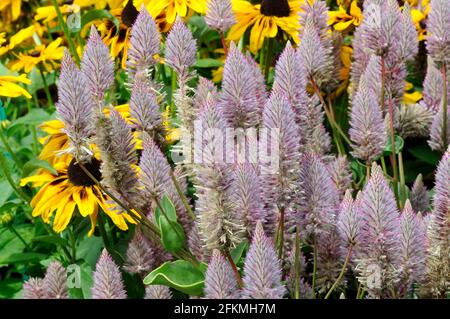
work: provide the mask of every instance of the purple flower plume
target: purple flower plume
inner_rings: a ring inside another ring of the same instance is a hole
[[[223,114],[231,126],[235,128],[244,128],[255,127],[260,123],[261,117],[261,108],[258,104],[257,94],[258,90],[258,84],[255,80],[255,69],[250,63],[247,57],[245,57],[232,41],[230,48],[224,67],[223,75],[222,88],[219,105],[222,110]]]
[[[450,28],[450,2],[447,0],[432,0],[430,4],[430,10],[427,22],[427,49],[434,61],[439,64],[446,64],[448,69],[450,62],[450,36],[449,32]]]
[[[90,158],[92,153],[89,149],[88,139],[91,135],[93,131],[92,120],[93,106],[88,85],[88,81],[85,76],[77,67],[67,50],[65,50],[61,65],[61,70],[58,88],[58,101],[56,104],[56,108],[59,119],[64,123],[64,131],[68,136],[70,143],[69,151],[73,154],[76,159],[82,161]]]
[[[136,73],[141,73],[146,76],[150,67],[156,63],[154,56],[159,53],[160,43],[160,35],[158,29],[154,20],[145,7],[143,5],[131,29],[130,44],[128,51],[127,69],[131,83]]]
[[[68,299],[67,277],[66,270],[58,261],[54,261],[49,264],[47,269],[46,274],[43,280],[43,288],[45,292],[44,297],[46,299]]]
[[[205,19],[206,24],[211,28],[223,33],[225,33],[229,29],[236,23],[236,19],[234,14],[232,8],[231,0],[208,0],[207,7]]]
[[[378,98],[368,86],[369,78],[367,74],[370,70],[370,67],[373,60],[371,60],[365,74],[361,77],[357,92],[352,101],[352,105],[351,114],[349,135],[353,143],[352,148],[353,148],[352,155],[365,161],[370,162],[378,158],[381,154],[385,147],[387,139],[382,112],[379,107]]]
[[[280,260],[278,258],[272,241],[266,236],[261,222],[258,222],[253,239],[246,257],[244,265],[244,278],[243,276],[244,288],[241,297],[248,299],[280,299],[284,296],[286,289],[281,281],[282,277]]]
[[[181,19],[178,17],[167,37],[165,53],[165,62],[177,73],[180,78],[186,78],[189,73],[189,68],[196,62],[196,41],[191,32]]]
[[[23,299],[44,299],[45,295],[44,284],[44,282],[42,278],[31,278],[23,284],[23,296],[22,294]]]
[[[401,279],[400,288],[403,293],[405,293],[411,288],[412,282],[420,283],[423,279],[425,272],[425,259],[427,247],[427,242],[424,223],[422,217],[414,212],[408,199],[404,207],[401,217],[400,225],[401,229],[400,245],[401,271],[400,277]]]
[[[128,272],[142,275],[146,275],[154,266],[154,254],[152,245],[149,241],[142,233],[137,227],[135,233],[130,243],[129,242],[126,254],[127,258],[124,268]]]
[[[81,70],[85,77],[89,88],[96,105],[100,105],[106,91],[110,88],[114,81],[114,62],[112,59],[108,48],[101,38],[94,25],[92,25],[90,34],[82,60],[81,65]]]
[[[194,98],[193,105],[196,111],[198,111],[204,108],[205,104],[207,101],[208,96],[209,96],[214,99],[215,99],[218,93],[217,87],[215,85],[212,81],[206,78],[200,76],[199,81],[199,82],[197,86]]]
[[[159,285],[150,285],[145,288],[145,294],[144,299],[172,299],[172,294],[169,288],[170,287]]]
[[[345,155],[339,155],[331,160],[331,161],[327,163],[327,168],[338,192],[341,200],[344,196],[345,191],[352,188],[352,174],[350,170],[350,165],[348,160]]]
[[[237,299],[239,296],[239,292],[238,287],[235,276],[231,267],[229,263],[222,255],[219,250],[214,250],[207,269],[205,276],[205,284],[204,293],[206,299]]]
[[[430,130],[430,138],[428,142],[429,146],[434,150],[444,152],[450,140],[450,107],[447,107],[447,115],[445,118],[444,115],[444,109],[441,107],[439,111],[435,114],[433,120]],[[445,142],[443,137],[444,123],[444,117],[447,123],[446,122]]]
[[[425,78],[423,84],[423,99],[420,103],[423,105],[434,114],[435,114],[440,110],[443,96],[443,79],[440,70],[436,66],[432,59],[428,57],[427,66],[427,70]],[[450,82],[447,85],[447,100],[450,101]]]
[[[358,262],[357,269],[359,273],[359,280],[366,288],[371,297],[385,297],[389,295],[391,289],[393,289],[397,276],[397,270],[399,265],[400,247],[399,237],[400,233],[399,214],[393,192],[390,188],[383,174],[381,167],[373,163],[371,176],[362,193],[360,202],[357,206],[357,214],[361,215],[360,240],[360,244],[358,250]]]
[[[430,202],[427,188],[424,184],[422,174],[419,174],[414,182],[413,186],[412,186],[409,198],[412,207],[415,212],[425,213],[429,212]]]
[[[92,299],[126,299],[127,297],[119,268],[114,262],[108,252],[104,249],[98,261],[97,260],[96,268],[93,274]]]
[[[350,246],[354,246],[358,244],[361,224],[361,217],[358,212],[352,197],[351,190],[347,190],[340,206],[340,211],[338,217],[338,221],[337,225],[340,237],[341,237],[343,245],[343,250],[345,253]]]

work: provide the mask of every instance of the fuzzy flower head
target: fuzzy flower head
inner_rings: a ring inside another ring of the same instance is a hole
[[[219,250],[214,250],[205,275],[205,287],[204,291],[206,299],[234,299],[238,298],[239,294],[237,283],[232,269],[229,263],[222,255]]]
[[[22,294],[23,299],[44,299],[45,295],[45,292],[43,279],[39,278],[30,278],[29,280],[24,283],[23,288],[23,296]]]
[[[191,32],[181,19],[178,17],[170,32],[166,40],[165,59],[166,64],[175,70],[178,75],[183,78],[187,77],[189,72],[189,68],[196,62],[196,41]]]
[[[144,299],[172,299],[172,293],[169,288],[169,287],[161,285],[150,285],[145,288],[145,294]]]
[[[144,236],[140,230],[136,228],[136,231],[132,239],[129,243],[128,248],[126,253],[127,257],[127,261],[124,269],[129,272],[144,275],[151,271],[155,261],[153,249],[149,241]]]
[[[409,200],[414,211],[418,213],[418,212],[425,213],[429,211],[430,201],[427,189],[423,182],[423,177],[420,173],[416,178],[413,185],[411,189],[410,196]]]
[[[57,261],[52,261],[49,265],[47,269],[46,274],[43,280],[43,288],[45,292],[44,298],[49,299],[68,299],[67,276],[65,268]]]
[[[97,260],[96,268],[93,274],[92,299],[126,299],[127,297],[119,268],[114,262],[108,252],[104,249],[98,261]]]
[[[89,38],[86,47],[81,64],[81,70],[85,77],[93,98],[97,104],[100,103],[103,98],[106,91],[110,88],[114,81],[114,63],[112,59],[108,48],[101,38],[94,25],[92,25]]]
[[[234,14],[232,8],[231,0],[208,0],[207,7],[205,19],[206,24],[211,28],[216,30],[222,33],[224,33],[229,29],[236,23],[236,19]]]
[[[430,11],[427,22],[427,49],[434,61],[437,65],[446,64],[448,68],[450,62],[450,36],[449,32],[450,28],[450,2],[447,0],[432,0],[430,6]]]
[[[338,224],[337,224],[340,237],[343,241],[345,250],[347,250],[349,245],[354,246],[357,244],[361,223],[360,216],[359,216],[352,197],[351,191],[347,190],[345,194],[344,198],[340,206],[340,211],[338,217]]]
[[[222,88],[219,105],[224,115],[231,126],[235,128],[244,128],[255,127],[260,123],[261,117],[261,112],[260,105],[258,105],[257,94],[258,87],[254,77],[254,70],[247,59],[242,53],[236,45],[232,42],[230,48],[224,67],[223,75]]]
[[[160,43],[160,35],[155,22],[145,7],[143,6],[135,21],[131,30],[130,45],[128,52],[127,70],[131,79],[131,81],[136,73],[141,73],[145,76],[148,72],[150,67],[156,63],[154,56],[159,53]]]
[[[60,77],[58,87],[58,101],[55,105],[59,119],[64,123],[64,131],[68,137],[70,145],[69,150],[77,160],[83,161],[89,159],[92,155],[89,146],[88,140],[93,131],[92,122],[93,106],[87,78],[78,68],[66,49],[62,60]]]
[[[282,280],[281,265],[276,253],[275,248],[271,240],[266,236],[261,222],[258,222],[253,239],[246,257],[244,267],[244,289],[242,293],[243,298],[248,299],[282,299],[286,291],[281,281]]]

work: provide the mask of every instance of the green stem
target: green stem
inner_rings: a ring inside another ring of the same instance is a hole
[[[171,107],[171,112],[174,112],[175,108],[175,99],[174,95],[176,91],[177,87],[177,75],[175,71],[173,70],[171,70],[171,101],[170,99]]]
[[[403,209],[405,201],[406,201],[406,188],[405,181],[404,168],[403,161],[402,152],[399,152],[398,157],[399,164],[400,184],[400,209]]]
[[[398,188],[398,170],[396,153],[395,146],[395,139],[394,118],[394,113],[392,101],[390,98],[388,102],[389,114],[390,132],[391,144],[392,148],[390,157],[391,163],[393,170],[393,186],[394,194],[397,201],[399,199]]]
[[[370,177],[371,164],[370,161],[366,161],[366,184],[369,181]]]
[[[273,38],[267,38],[267,46],[265,51],[264,64],[264,75],[267,82],[268,78],[268,77],[272,60],[272,53],[275,39]]]
[[[110,242],[108,237],[107,234],[106,230],[104,226],[104,222],[101,214],[102,212],[102,210],[100,209],[97,216],[98,220],[99,230],[101,235],[106,249],[109,250],[111,246],[110,247]]]
[[[443,80],[443,97],[442,101],[443,115],[442,132],[441,132],[443,144],[443,151],[445,152],[447,148],[448,144],[447,137],[447,112],[448,114],[447,88],[446,63],[443,63],[441,71]]]
[[[0,168],[7,180],[10,185],[13,189],[16,194],[24,201],[27,203],[29,203],[31,199],[28,195],[24,193],[21,189],[17,187],[13,179],[10,174],[6,164],[6,161],[2,152],[0,152]]]
[[[221,40],[221,43],[223,47],[224,51],[225,58],[228,54],[228,47],[226,43],[225,36],[224,38],[224,34],[223,32],[219,32]]]
[[[52,0],[52,3],[55,8],[57,15],[58,21],[62,28],[69,46],[69,49],[73,57],[78,65],[79,65],[81,61],[76,50],[74,43],[67,26],[66,22],[65,22],[59,7],[57,0]]]
[[[27,249],[31,250],[30,246],[28,244],[15,228],[14,229],[13,225],[10,225],[8,228],[12,231],[25,246]]]
[[[316,297],[315,289],[316,285],[316,281],[317,263],[317,243],[316,236],[314,236],[313,246],[314,244],[313,251],[313,265],[312,284],[312,299],[315,299]]]
[[[48,86],[47,81],[45,77],[44,73],[41,67],[39,68],[39,72],[41,76],[44,85],[44,89],[46,96],[47,100],[50,106],[53,105],[53,100]]]
[[[383,155],[380,159],[382,167],[384,174],[387,177],[388,176],[387,171],[385,160]]]
[[[285,211],[284,207],[281,207],[280,210],[280,218],[278,230],[278,252],[278,256],[282,261],[283,257],[284,237],[284,229]]]
[[[76,262],[76,240],[73,231],[73,230],[71,227],[69,234],[70,242],[72,251],[71,256],[71,261],[74,265]]]
[[[294,295],[295,299],[300,299],[300,243],[299,228],[297,225],[296,229],[295,246],[295,260],[294,264],[295,274],[295,290]]]
[[[33,141],[33,146],[32,144],[33,149],[33,153],[37,156],[39,152],[39,142],[37,136],[37,131],[35,126],[31,124],[30,128],[32,133]],[[29,112],[30,112],[32,108],[31,103],[27,98],[27,108]],[[35,96],[35,93],[34,94]]]
[[[181,189],[181,187],[172,170],[170,170],[170,175],[173,182],[175,186],[177,192],[185,208],[189,215],[192,219],[194,221],[196,220],[196,216],[193,211],[189,204],[189,203],[185,195]]]
[[[342,268],[340,273],[338,277],[328,292],[325,297],[325,299],[328,299],[331,294],[340,282],[342,279],[345,273],[348,263],[349,263],[353,248],[353,245],[350,245],[348,249],[346,257]]]
[[[238,269],[232,258],[232,257],[229,252],[230,251],[223,251],[223,255],[225,256],[229,263],[232,269],[239,287],[242,288],[244,287],[243,282]]]

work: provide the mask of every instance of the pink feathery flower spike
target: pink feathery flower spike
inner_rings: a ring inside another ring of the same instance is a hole
[[[129,241],[128,248],[126,253],[127,259],[124,268],[127,272],[134,273],[144,275],[151,271],[154,266],[154,255],[153,248],[151,244],[147,238],[145,238],[141,231],[137,227],[135,233],[130,243]]]
[[[352,173],[350,170],[350,163],[345,155],[339,155],[331,161],[327,163],[327,168],[334,183],[336,188],[338,191],[341,201],[346,191],[347,190],[352,188]]]
[[[359,280],[366,288],[370,296],[378,298],[389,296],[390,290],[394,288],[397,278],[399,266],[401,246],[400,241],[400,236],[401,232],[400,227],[399,214],[393,191],[390,188],[381,168],[373,162],[371,176],[362,193],[361,197],[357,207],[357,212],[361,217],[361,225],[359,235],[359,240],[360,244],[357,251]]]
[[[255,70],[249,62],[247,57],[243,55],[236,45],[232,41],[226,60],[223,73],[222,90],[220,97],[219,104],[223,114],[231,126],[235,128],[244,128],[255,127],[260,123],[261,117],[261,109],[257,98],[258,84],[255,80],[254,74]]]
[[[447,0],[432,0],[430,4],[430,10],[427,22],[427,39],[426,43],[428,52],[434,61],[440,65],[445,64],[448,69],[450,62],[450,36],[449,32],[450,28],[450,2]]]
[[[369,81],[368,75],[374,62],[375,56],[370,61],[365,73],[361,79],[355,96],[352,101],[352,105],[350,118],[350,128],[349,132],[350,138],[353,143],[352,148],[353,148],[352,155],[365,161],[370,162],[378,158],[382,153],[386,145],[387,137],[382,113],[378,103],[378,99],[372,90],[368,87]]]
[[[90,158],[92,154],[88,146],[88,139],[91,135],[93,131],[92,119],[93,107],[88,81],[85,76],[78,68],[66,49],[62,60],[60,77],[58,85],[58,100],[56,104],[56,108],[59,119],[64,123],[64,131],[68,136],[70,143],[69,151],[73,154],[76,159],[83,161]]]
[[[338,217],[338,221],[337,225],[339,233],[343,243],[342,247],[345,252],[349,249],[349,246],[357,246],[359,239],[359,235],[361,224],[361,217],[358,213],[353,200],[351,190],[347,190],[340,206],[340,211]]]
[[[441,107],[439,111],[435,114],[433,120],[430,130],[430,138],[428,141],[429,146],[434,150],[444,152],[447,147],[450,140],[450,107],[447,108],[447,115],[448,116],[444,117],[444,109]],[[445,142],[443,137],[444,123],[444,118],[446,118],[446,128],[445,137],[446,135]]]
[[[414,182],[413,186],[412,186],[409,198],[412,207],[414,211],[418,213],[418,212],[425,213],[429,212],[430,202],[428,191],[426,187],[423,182],[423,178],[422,174],[419,174]]]
[[[206,14],[205,19],[206,24],[211,28],[223,33],[230,29],[236,22],[236,18],[232,10],[231,0],[209,0],[207,4]]]
[[[413,283],[421,283],[424,277],[425,271],[425,261],[427,246],[427,242],[425,226],[421,215],[416,215],[411,206],[409,200],[407,200],[404,207],[401,217],[400,225],[401,229],[400,246],[401,265],[400,284],[401,293],[406,293],[410,290]]]
[[[254,166],[248,163],[237,164],[233,173],[233,184],[232,188],[236,191],[232,195],[232,199],[235,204],[233,209],[236,211],[236,214],[241,214],[244,221],[249,238],[251,238],[256,226],[257,222],[260,221],[264,223],[266,222],[266,211],[263,207],[260,179]]]
[[[256,227],[255,233],[244,263],[244,276],[243,278],[244,288],[241,295],[245,299],[282,299],[286,292],[286,289],[282,283],[281,263],[277,256],[274,245],[270,239],[265,235],[262,223],[260,221]]]
[[[96,105],[100,105],[106,91],[110,88],[114,81],[114,62],[111,57],[109,49],[103,41],[94,25],[91,26],[90,34],[83,56],[81,63],[81,70],[87,80],[88,85]]]
[[[189,73],[189,69],[196,61],[196,56],[197,44],[191,32],[181,19],[178,17],[170,31],[166,41],[165,58],[166,64],[172,68],[177,73],[179,77],[185,79]]]
[[[170,287],[159,285],[150,285],[145,288],[145,294],[144,299],[172,299],[172,293],[169,288]]]
[[[23,296],[22,294],[23,299],[44,299],[45,297],[44,282],[42,278],[30,278],[30,279],[26,281],[23,285]]]
[[[449,222],[450,192],[450,146],[439,163],[436,173],[435,192],[433,198],[433,211],[426,217],[430,216],[428,222],[427,233],[429,241],[429,248],[427,257],[426,272],[426,277],[424,290],[427,297],[444,298],[447,296],[449,290],[450,274],[450,261],[448,257],[450,253],[450,226]]]
[[[204,291],[205,299],[237,299],[239,296],[239,290],[234,273],[229,263],[222,255],[219,250],[214,250],[207,269],[205,276],[205,286]]]
[[[129,74],[130,82],[132,82],[136,73],[142,73],[146,77],[149,70],[156,62],[155,55],[159,53],[160,47],[160,34],[157,26],[154,20],[143,4],[141,9],[131,29],[130,41],[127,58],[127,70]]]
[[[66,269],[62,266],[60,262],[56,261],[52,261],[49,265],[47,269],[46,274],[43,280],[43,288],[45,292],[44,299],[68,299],[67,276]]]
[[[126,299],[127,297],[119,268],[114,262],[109,254],[106,249],[104,249],[98,261],[97,260],[96,268],[93,274],[92,299]]]
[[[440,70],[436,66],[432,59],[428,56],[427,65],[427,70],[425,78],[423,84],[423,98],[420,103],[426,107],[430,111],[435,115],[440,110],[443,96],[443,79]],[[447,99],[450,100],[450,83],[446,85],[448,90],[447,95]],[[448,83],[449,82],[447,78]]]
[[[156,95],[155,95],[146,79],[139,77],[135,79],[129,103],[130,107],[130,116],[134,119],[134,123],[137,129],[144,131],[150,134],[156,130],[160,129],[162,125],[161,113],[160,113]]]
[[[194,97],[193,105],[196,111],[197,112],[205,107],[205,104],[207,101],[208,96],[213,99],[217,100],[218,90],[214,83],[210,80],[204,77],[199,77],[199,80]]]

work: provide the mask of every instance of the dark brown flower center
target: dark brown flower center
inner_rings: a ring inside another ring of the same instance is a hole
[[[139,13],[135,6],[133,4],[133,0],[129,0],[124,8],[122,12],[121,17],[123,24],[127,26],[128,27],[132,27]]]
[[[69,165],[68,170],[68,178],[71,183],[76,186],[91,186],[96,184],[83,170],[75,159],[72,159]],[[101,162],[94,158],[89,162],[83,163],[83,166],[99,181],[102,177],[100,170],[100,163]]]
[[[287,17],[290,15],[290,9],[289,5],[288,0],[262,0],[260,10],[261,14],[262,14],[266,16]]]

